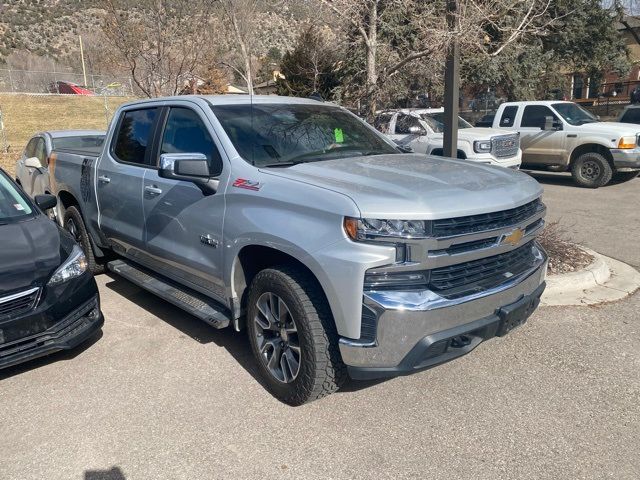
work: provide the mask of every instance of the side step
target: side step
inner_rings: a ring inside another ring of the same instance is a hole
[[[230,315],[224,307],[213,300],[145,269],[141,267],[123,260],[115,260],[107,263],[108,269],[146,290],[173,304],[192,315],[202,320],[213,327],[218,329],[227,327],[231,320]]]

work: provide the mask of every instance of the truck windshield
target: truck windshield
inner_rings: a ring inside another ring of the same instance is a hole
[[[242,105],[216,105],[211,107],[214,113],[239,154],[247,161],[259,167],[264,166],[274,167],[354,156],[389,154],[398,154],[398,150],[384,138],[355,116],[340,107],[308,104],[244,104]]]
[[[587,123],[599,122],[597,117],[575,103],[565,102],[560,103],[556,103],[552,105],[558,114],[560,114],[565,121],[572,125],[578,126]]]
[[[444,112],[435,112],[433,113],[423,113],[419,115],[429,126],[435,133],[444,133]],[[470,128],[473,126],[460,117],[458,117],[458,129]]]
[[[33,211],[29,203],[26,199],[15,187],[6,175],[0,170],[0,225],[16,221],[32,215]]]

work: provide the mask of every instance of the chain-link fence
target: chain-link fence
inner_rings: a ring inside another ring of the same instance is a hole
[[[132,96],[134,91],[133,83],[131,78],[108,75],[89,74],[85,75],[76,72],[34,70],[25,70],[2,68],[0,72],[0,92],[39,93],[62,94],[73,94],[119,96]]]

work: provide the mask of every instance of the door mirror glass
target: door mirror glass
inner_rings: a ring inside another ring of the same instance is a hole
[[[544,119],[544,123],[542,129],[543,130],[547,131],[562,130],[562,123],[554,118],[553,116],[545,116]]]
[[[415,135],[422,135],[426,134],[425,130],[422,128],[418,126],[410,126],[408,129],[409,133]]]
[[[26,159],[24,163],[25,167],[38,169],[43,167],[40,161],[37,157],[31,157]]]
[[[40,195],[35,195],[35,202],[41,210],[45,211],[54,208],[57,204],[57,197],[53,195],[47,194]]]

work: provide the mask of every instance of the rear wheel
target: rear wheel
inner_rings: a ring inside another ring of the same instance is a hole
[[[105,271],[104,265],[98,264],[96,261],[93,251],[90,239],[80,212],[74,205],[66,209],[64,217],[64,227],[73,237],[82,248],[85,254],[90,269],[93,274],[99,274]]]
[[[252,282],[248,297],[247,328],[253,353],[258,363],[258,367],[268,389],[280,400],[291,405],[300,405],[333,393],[346,379],[346,368],[341,359],[338,347],[338,336],[326,299],[317,282],[301,269],[284,266],[264,270],[258,273]]]
[[[604,156],[595,152],[589,152],[581,155],[576,159],[572,166],[571,171],[574,180],[579,186],[587,188],[598,188],[607,184],[611,181],[613,173],[611,166]]]
[[[613,177],[613,180],[617,183],[623,183],[631,180],[637,177],[640,173],[640,171],[633,171],[629,172],[616,172]]]

